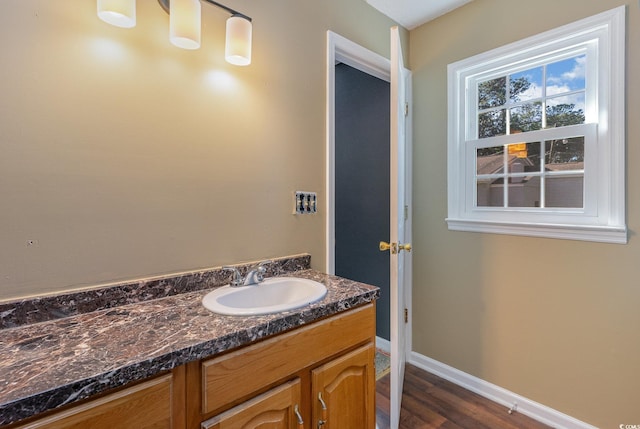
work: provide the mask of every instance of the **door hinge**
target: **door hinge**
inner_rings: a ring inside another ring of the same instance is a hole
[[[406,118],[409,114],[409,103],[407,102],[405,102],[404,111],[404,115]]]
[[[409,214],[409,209],[408,205],[405,205],[404,208],[404,219],[405,221],[408,220]]]
[[[404,322],[407,323],[408,323],[408,310],[406,307],[404,310]]]

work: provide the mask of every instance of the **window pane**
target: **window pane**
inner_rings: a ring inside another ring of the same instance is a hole
[[[546,207],[557,208],[583,208],[583,195],[584,179],[583,175],[572,175],[564,177],[547,177],[545,189]]]
[[[553,63],[547,65],[546,91],[547,96],[569,92],[571,91],[580,90],[585,88],[585,73],[586,55],[579,56]]]
[[[493,107],[498,107],[504,105],[506,102],[506,77],[501,77],[489,81],[483,82],[478,85],[478,105],[479,109],[485,109]]]
[[[565,139],[552,140],[545,142],[545,167],[547,171],[561,171],[580,170],[584,169],[584,136]]]
[[[503,172],[504,168],[504,146],[495,146],[497,147],[492,147],[477,149],[476,171],[476,175],[498,174]]]
[[[540,207],[541,192],[540,191],[540,177],[536,176],[537,177],[512,177],[509,181],[509,194],[508,207],[528,207]]]
[[[506,110],[504,109],[488,112],[479,115],[478,122],[478,138],[484,138],[507,134],[506,133]]]
[[[539,101],[535,103],[533,103],[522,105],[522,106],[510,109],[510,135],[519,132],[524,132],[536,130],[540,130],[542,127],[542,105]]]
[[[509,158],[508,167],[509,174],[510,173],[541,172],[541,161],[540,154],[541,142],[536,142],[534,143],[520,143],[507,145]]]
[[[547,128],[551,128],[579,124],[583,124],[585,121],[584,109],[585,105],[585,94],[583,92],[564,96],[555,97],[547,99],[547,106],[546,110],[547,120]]]
[[[502,179],[479,179],[477,182],[477,207],[503,207],[503,183]]]
[[[510,75],[510,100],[513,102],[517,102],[530,100],[542,97],[542,83],[543,67],[538,67]]]

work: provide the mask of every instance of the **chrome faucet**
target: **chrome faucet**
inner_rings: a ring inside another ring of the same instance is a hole
[[[264,281],[264,275],[266,271],[265,265],[269,264],[273,262],[272,260],[266,260],[261,262],[254,267],[249,270],[244,280],[243,284],[248,285],[257,284]]]
[[[244,278],[238,268],[234,266],[223,266],[222,268],[226,270],[234,272],[230,284],[231,287],[245,286],[258,284],[264,281],[264,275],[266,271],[265,265],[274,262],[271,260],[266,260],[261,262],[255,266],[249,269],[246,276]]]

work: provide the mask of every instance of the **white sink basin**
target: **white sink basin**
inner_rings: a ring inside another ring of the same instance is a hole
[[[215,313],[226,315],[264,315],[299,308],[322,299],[327,293],[326,287],[322,284],[313,280],[290,277],[273,277],[255,285],[235,287],[227,286],[220,287],[205,295],[202,302],[205,308]]]

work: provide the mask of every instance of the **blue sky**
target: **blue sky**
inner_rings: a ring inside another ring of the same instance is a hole
[[[548,64],[546,67],[546,82],[547,96],[551,96],[585,88],[585,69],[586,55],[579,56]],[[522,101],[535,98],[539,98],[542,96],[543,78],[543,67],[541,66],[510,75],[510,79],[517,79],[525,76],[531,83],[531,87],[519,96]]]
[[[569,92],[583,90],[585,87],[585,70],[586,56],[583,54],[578,56],[552,63],[546,65],[546,93],[547,97],[556,96],[548,100],[548,105],[565,104],[575,104],[577,109],[584,109],[584,93],[580,93],[571,95],[559,96]],[[530,89],[518,95],[521,102],[528,100],[541,98],[543,93],[543,79],[544,67],[540,66],[510,75],[510,79],[515,79],[525,77],[531,82]]]

